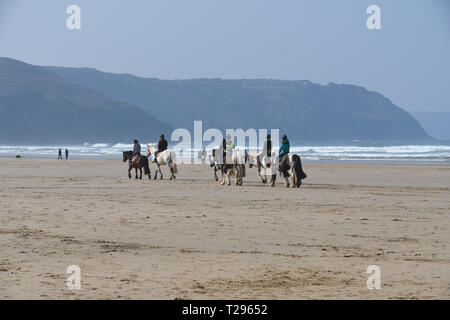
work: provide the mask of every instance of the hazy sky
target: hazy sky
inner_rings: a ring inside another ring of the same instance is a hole
[[[104,71],[132,73],[141,76],[167,79],[208,77],[241,78],[305,79],[324,84],[331,82],[356,84],[381,93],[403,108],[410,110],[450,110],[450,0],[309,0],[94,0],[0,0],[0,55],[39,65],[80,66],[93,67]],[[81,30],[68,30],[66,26],[67,8],[71,3],[81,7]],[[370,30],[366,27],[367,7],[373,3],[381,7],[381,30]]]

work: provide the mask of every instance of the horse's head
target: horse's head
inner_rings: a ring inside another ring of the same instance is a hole
[[[216,160],[215,158],[217,153],[217,150],[216,149],[212,149],[212,153],[210,154],[208,158],[209,160],[210,167],[213,167]]]
[[[256,166],[257,162],[258,152],[255,152],[248,155],[248,160],[249,168],[252,168],[255,164]]]
[[[149,156],[152,155],[156,150],[156,149],[153,145],[149,144],[147,144],[147,157],[151,157]]]
[[[131,159],[132,155],[132,151],[123,151],[123,162],[125,162],[130,159]]]

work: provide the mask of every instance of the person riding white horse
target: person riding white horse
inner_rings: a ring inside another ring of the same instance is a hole
[[[165,139],[164,134],[161,134],[160,137],[160,139],[158,143],[158,149],[154,151],[154,158],[153,162],[156,163],[157,155],[157,154],[166,150],[167,150],[168,146],[168,142]]]
[[[159,171],[160,175],[160,179],[163,179],[163,175],[160,166],[163,165],[168,165],[171,172],[170,180],[177,179],[175,175],[178,171],[176,161],[176,152],[166,149],[161,152],[157,148],[152,145],[148,144],[147,147],[147,156],[154,155],[154,163],[156,163],[157,167],[155,171],[154,179],[156,179]],[[162,140],[164,137],[162,134]],[[164,147],[164,143],[162,146]]]

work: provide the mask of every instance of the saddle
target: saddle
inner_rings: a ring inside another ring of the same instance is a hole
[[[156,156],[158,158],[161,154],[163,151],[159,152],[158,152]]]

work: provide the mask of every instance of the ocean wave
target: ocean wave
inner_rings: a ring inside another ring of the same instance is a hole
[[[438,162],[445,161],[450,162],[450,145],[408,145],[386,146],[321,146],[308,145],[306,146],[295,146],[291,146],[291,151],[300,155],[302,159],[315,161],[322,160],[369,160],[416,161],[425,161]],[[93,144],[85,143],[81,145],[63,146],[62,149],[68,148],[70,152],[70,157],[81,158],[91,158],[120,159],[124,150],[132,150],[133,144],[119,143],[114,144],[102,143],[97,143]],[[19,154],[25,157],[41,157],[52,158],[56,156],[60,146],[51,145],[45,146],[10,146],[4,145],[0,147],[0,156],[14,156]],[[191,150],[179,155],[180,159],[197,159],[197,150]],[[144,151],[145,149],[145,144],[141,144]],[[250,148],[249,153],[256,151]],[[239,148],[243,150],[246,148]]]

